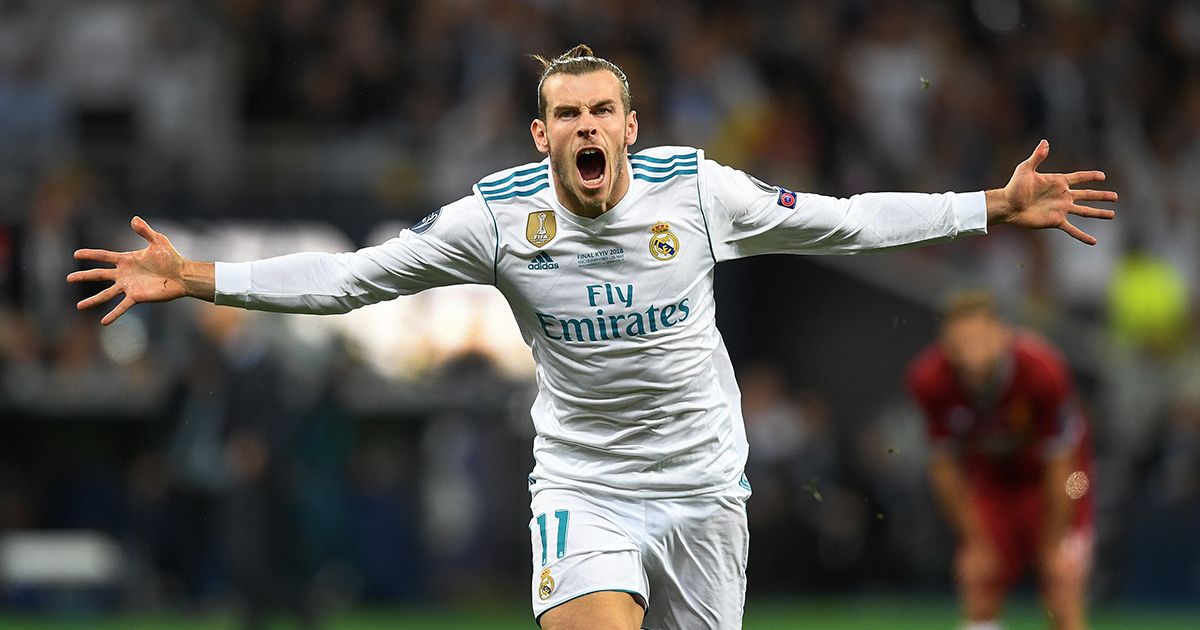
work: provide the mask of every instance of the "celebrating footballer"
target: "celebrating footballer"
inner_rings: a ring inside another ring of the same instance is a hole
[[[843,199],[790,191],[707,159],[702,149],[678,146],[633,150],[640,128],[623,70],[581,45],[543,64],[531,134],[534,147],[546,158],[482,177],[462,199],[448,203],[386,243],[343,254],[301,253],[250,262],[203,262],[186,259],[139,217],[131,225],[149,244],[137,252],[79,249],[75,258],[108,266],[70,273],[69,282],[102,281],[112,284],[78,304],[84,309],[121,297],[101,321],[108,325],[136,304],[190,296],[240,308],[328,315],[440,286],[466,283],[493,284],[504,294],[535,360],[538,394],[532,408],[535,465],[529,477],[531,553],[529,593],[536,622],[549,629],[732,629],[741,628],[749,538],[745,506],[752,492],[743,472],[748,449],[732,365],[715,322],[713,267],[722,261],[768,253],[845,254],[926,245],[985,232],[993,224],[1059,229],[1089,245],[1096,240],[1070,223],[1071,216],[1111,219],[1113,212],[1083,203],[1116,201],[1114,192],[1076,188],[1105,178],[1099,170],[1047,175],[1037,170],[1050,148],[1042,141],[1003,188],[965,193],[870,193]]]

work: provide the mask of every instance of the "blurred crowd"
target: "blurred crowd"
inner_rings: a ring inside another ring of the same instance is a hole
[[[1081,226],[1102,241],[1090,249],[1063,235],[993,229],[991,236],[858,262],[750,261],[721,269],[718,286],[722,325],[741,375],[751,449],[751,593],[945,589],[951,545],[928,497],[920,420],[903,398],[902,366],[933,335],[932,308],[943,291],[966,283],[993,288],[1018,320],[1059,344],[1070,358],[1097,425],[1100,544],[1095,591],[1104,596],[1196,598],[1200,590],[1200,273],[1200,4],[1106,0],[926,2],[915,0],[582,2],[575,0],[0,0],[0,423],[0,533],[38,529],[102,531],[120,543],[125,569],[98,597],[104,605],[204,607],[243,601],[251,627],[267,607],[284,606],[314,625],[322,607],[366,601],[523,596],[528,580],[525,475],[530,466],[530,364],[511,328],[497,331],[461,312],[505,313],[488,293],[443,300],[442,309],[325,320],[239,313],[192,303],[140,308],[109,329],[73,304],[93,289],[65,284],[78,246],[134,248],[127,218],[141,213],[193,258],[240,259],[298,249],[342,249],[380,241],[496,169],[538,159],[528,135],[539,68],[526,54],[553,55],[583,41],[627,70],[641,127],[639,145],[688,144],[775,185],[838,196],[873,190],[970,190],[1001,186],[1042,137],[1051,141],[1047,171],[1102,169],[1121,196],[1117,222]],[[63,602],[9,578],[0,588],[5,604],[34,607]],[[452,344],[417,348],[447,316],[464,318]]]

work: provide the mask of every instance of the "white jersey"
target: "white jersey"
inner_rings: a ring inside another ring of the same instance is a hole
[[[493,284],[505,295],[535,360],[538,395],[531,411],[536,431],[532,483],[543,486],[591,487],[643,496],[679,496],[716,491],[739,482],[747,454],[739,393],[728,354],[715,324],[713,273],[716,262],[764,253],[850,253],[910,246],[987,230],[984,194],[872,193],[841,199],[792,192],[768,185],[705,158],[700,150],[683,147],[658,147],[629,156],[626,175],[631,178],[629,190],[620,202],[594,220],[574,215],[558,202],[548,160],[501,171],[478,182],[471,195],[448,205],[384,244],[345,254],[297,254],[247,263],[217,263],[217,303],[264,310],[333,314],[437,286],[465,283]]]

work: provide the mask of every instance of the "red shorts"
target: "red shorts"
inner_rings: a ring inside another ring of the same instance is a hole
[[[1006,588],[1015,584],[1036,561],[1045,519],[1044,512],[1044,490],[1039,486],[1014,489],[981,489],[976,487],[973,493],[975,504],[983,519],[994,545],[1004,564],[1002,583]],[[1073,560],[1087,566],[1091,565],[1093,517],[1090,500],[1084,499],[1074,504],[1075,511],[1065,545],[1069,545]]]

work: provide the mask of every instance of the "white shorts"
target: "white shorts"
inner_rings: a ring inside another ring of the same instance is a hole
[[[555,606],[594,592],[611,591],[630,593],[647,611],[642,627],[655,630],[694,629],[716,630],[741,628],[746,585],[746,567],[749,539],[745,505],[750,493],[747,488],[736,484],[726,492],[691,497],[643,499],[567,488],[535,488],[531,502],[532,600],[535,619]]]

